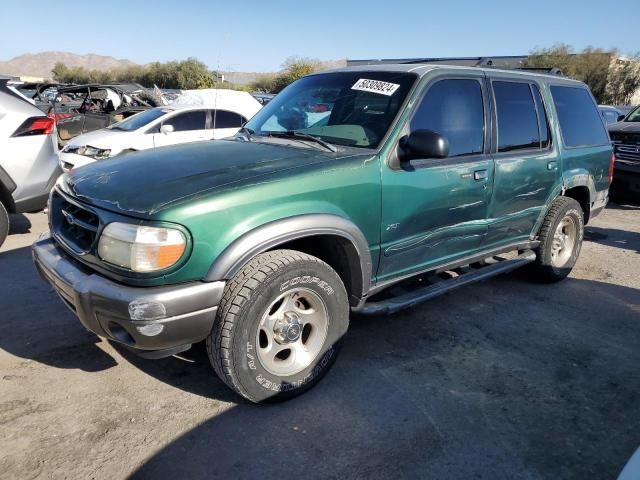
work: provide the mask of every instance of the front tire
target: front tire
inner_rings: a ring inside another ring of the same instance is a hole
[[[575,265],[581,249],[584,233],[584,220],[582,208],[576,200],[568,197],[558,197],[552,204],[543,222],[539,235],[540,245],[536,250],[537,258],[532,267],[540,280],[549,283],[556,282],[567,277]]]
[[[346,290],[339,276],[329,265],[315,257],[292,250],[277,250],[258,255],[228,283],[220,305],[214,327],[206,342],[209,358],[218,376],[232,389],[252,402],[281,401],[303,393],[317,383],[329,370],[335,361],[348,327],[349,305]]]

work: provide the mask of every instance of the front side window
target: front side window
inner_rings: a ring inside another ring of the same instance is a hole
[[[484,146],[484,112],[482,90],[480,82],[474,79],[445,79],[437,82],[431,86],[420,103],[410,124],[411,131],[422,129],[435,132],[446,138],[449,144],[449,157],[482,153]]]
[[[200,130],[205,129],[206,123],[206,111],[202,110],[203,111],[191,111],[178,114],[164,121],[162,125],[169,125],[173,126],[175,132],[184,131]]]
[[[158,107],[143,111],[132,116],[107,128],[115,130],[129,131],[133,131],[143,127],[172,111],[169,109],[159,107]]]
[[[315,136],[329,143],[362,148],[376,148],[387,133],[417,77],[415,74],[403,72],[353,71],[316,74],[304,77],[290,85],[273,99],[245,125],[257,136],[267,137],[271,134],[286,132],[302,133]]]
[[[609,143],[609,138],[594,102],[588,90],[582,87],[551,86],[551,91],[565,145],[569,147],[579,147],[603,145]]]
[[[506,152],[523,149],[540,148],[540,137],[535,105],[529,84],[516,82],[493,81],[493,89],[496,105],[498,141],[498,152]]]

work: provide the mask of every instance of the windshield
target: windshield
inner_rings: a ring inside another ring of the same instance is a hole
[[[376,148],[388,130],[416,79],[417,75],[406,73],[353,71],[346,72],[318,74],[305,77],[293,83],[274,98],[247,123],[246,127],[253,131],[255,135],[267,135],[271,132],[299,132],[318,137],[326,142],[341,145],[365,148]]]
[[[172,110],[160,107],[156,107],[136,114],[126,119],[107,128],[116,130],[133,131],[145,126],[151,122],[170,112]]]
[[[639,106],[628,115],[624,121],[627,122],[640,122],[640,106]]]

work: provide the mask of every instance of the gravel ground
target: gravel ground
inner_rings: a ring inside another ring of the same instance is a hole
[[[45,215],[13,216],[14,230],[0,252],[0,477],[9,479],[48,478],[296,478],[359,478],[614,479],[640,442],[640,207],[611,206],[588,227],[580,260],[569,279],[552,286],[533,283],[520,271],[456,291],[407,311],[388,317],[353,317],[343,350],[332,372],[312,391],[286,404],[260,407],[243,402],[224,387],[210,368],[202,344],[179,356],[157,361],[140,359],[85,331],[33,269],[29,246],[46,227]]]

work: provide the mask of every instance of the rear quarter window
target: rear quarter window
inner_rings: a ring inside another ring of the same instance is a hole
[[[565,145],[569,147],[582,147],[602,145],[609,143],[609,138],[596,106],[588,90],[581,87],[551,86],[551,91]]]

